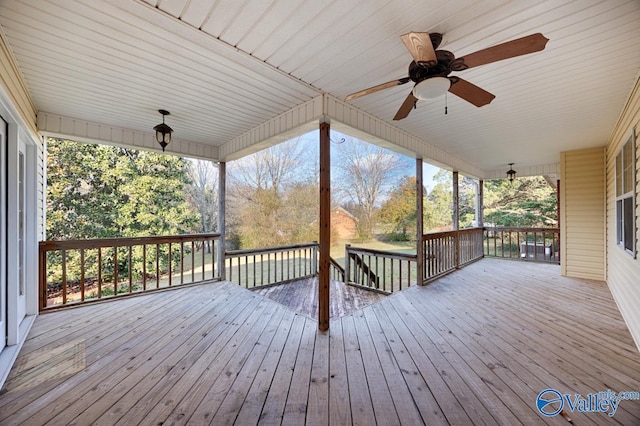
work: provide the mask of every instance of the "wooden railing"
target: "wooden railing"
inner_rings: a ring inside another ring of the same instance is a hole
[[[445,274],[483,257],[483,253],[482,240],[483,232],[482,228],[470,228],[456,231],[450,231],[424,234],[422,240],[424,257],[423,282],[430,280]]]
[[[330,280],[344,282],[345,280],[345,271],[343,267],[332,257],[330,257]]]
[[[220,234],[208,234],[79,240],[53,241],[43,241],[39,243],[39,303],[41,311],[74,305],[184,284],[219,279],[219,274],[215,251]]]
[[[317,275],[317,263],[318,243],[308,243],[260,249],[252,249],[227,251],[225,255],[226,279],[247,288],[252,288],[288,282],[294,280],[311,277]]]
[[[39,301],[41,311],[185,284],[219,279],[220,275],[215,253],[220,234],[198,234],[173,236],[57,241],[41,241],[39,252]],[[330,278],[384,293],[392,293],[403,289],[419,281],[426,282],[486,256],[559,263],[559,229],[555,228],[477,228],[426,234],[422,237],[424,265],[421,275],[417,270],[416,255],[345,246],[345,268],[331,258]],[[318,271],[318,243],[311,243],[260,249],[226,251],[224,265],[227,279],[247,288],[278,284],[316,276]]]
[[[394,252],[352,247],[348,244],[345,248],[345,283],[356,285],[389,294],[406,288],[415,283],[417,279],[416,262],[416,255]]]
[[[531,228],[509,227],[486,227],[484,230],[483,244],[485,256],[551,263],[560,263],[560,233],[559,228]]]

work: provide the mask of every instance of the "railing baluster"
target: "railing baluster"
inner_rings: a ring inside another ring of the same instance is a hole
[[[39,308],[42,309],[46,308],[48,305],[48,287],[47,274],[48,268],[47,266],[48,252],[40,247],[39,252],[39,275],[38,279],[39,285]]]
[[[144,244],[143,247],[143,273],[142,277],[143,281],[143,291],[147,290],[146,289],[146,284],[147,272],[146,265],[147,267],[146,248],[146,244]]]
[[[63,304],[67,304],[67,278],[66,257],[66,250],[62,250],[62,284],[61,282],[62,288],[62,294]]]
[[[193,239],[191,242],[191,281],[192,283],[195,282],[195,247]]]
[[[260,277],[260,285],[263,285],[264,283],[264,267],[263,254],[260,254],[260,272],[261,270]]]
[[[160,252],[159,245],[157,242],[156,247],[156,253],[155,251],[156,257],[156,271],[155,269],[156,277],[156,289],[160,288],[160,268],[159,264]]]
[[[133,271],[132,254],[132,247],[130,244],[128,247],[128,271],[129,289],[129,293],[133,293],[133,274],[132,269]]]
[[[201,251],[202,251],[201,255],[202,261],[201,259],[202,267],[202,281],[204,281],[206,277],[205,274],[205,268],[206,258],[205,260],[206,255],[205,242],[203,239],[202,243],[202,247]]]
[[[216,275],[216,253],[215,240],[211,238],[210,242],[211,262],[212,270],[212,274],[211,279],[215,281]]]
[[[114,246],[113,249],[112,265],[113,269],[113,279],[114,291],[114,295],[117,295],[117,278],[118,280],[117,271],[117,247]]]
[[[102,297],[102,252],[101,248],[98,248],[98,296],[97,294],[98,299]]]
[[[81,247],[80,252],[80,269],[81,275],[80,279],[81,287],[80,289],[81,293],[81,301],[85,301],[85,249]]]
[[[253,277],[252,286],[255,287],[256,287],[256,257],[257,256],[253,255]]]
[[[559,253],[555,254],[558,248],[559,228],[506,228],[485,228],[483,235],[483,251],[486,256],[515,258],[533,261],[559,263]],[[502,256],[496,252],[491,253],[489,239],[493,233],[494,244],[498,232],[508,234],[510,256]]]
[[[171,287],[172,285],[172,245],[173,244],[169,243],[168,265],[168,286]]]
[[[242,269],[240,263],[240,259],[238,259],[238,280],[240,283],[241,286],[242,284]],[[244,264],[246,270],[247,264],[247,258],[246,256],[242,259],[244,259]],[[246,278],[246,272],[245,274],[245,280]]]

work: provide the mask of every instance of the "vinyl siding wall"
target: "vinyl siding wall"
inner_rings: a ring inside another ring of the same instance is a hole
[[[1,89],[6,95],[14,110],[15,115],[11,117],[3,117],[13,125],[17,125],[20,129],[20,133],[25,135],[25,139],[36,145],[36,169],[37,181],[35,190],[37,191],[37,231],[39,239],[45,239],[45,222],[46,202],[45,198],[46,178],[46,156],[44,144],[37,132],[36,121],[36,109],[23,78],[7,43],[4,33],[0,27],[0,81]]]
[[[638,155],[638,135],[640,131],[640,77],[636,83],[627,103],[613,132],[607,147],[606,165],[607,199],[606,208],[607,220],[607,281],[613,295],[637,345],[640,349],[640,260],[626,252],[616,244],[615,165],[615,157],[629,137],[634,131],[636,138],[636,252],[638,248],[638,238],[640,226],[638,219],[640,215],[640,200],[638,196],[640,189],[638,183],[640,179]]]
[[[17,66],[10,49],[6,41],[2,28],[0,28],[0,81],[5,91],[8,95],[13,105],[20,115],[32,133],[36,135],[36,110],[34,106],[21,74]]]
[[[604,208],[605,198],[605,147],[599,148],[565,152],[561,153],[561,251],[562,255],[561,268],[561,274],[572,277],[605,280],[605,212]]]
[[[0,386],[2,386],[38,312],[38,284],[37,279],[38,239],[44,239],[45,217],[45,205],[44,192],[45,184],[44,145],[36,129],[36,109],[0,26],[0,113],[9,125],[7,140],[7,192],[0,195],[8,198],[7,207],[7,220],[15,225],[7,232],[7,246],[6,271],[7,280],[5,292],[7,308],[6,325],[7,345],[0,352]],[[25,222],[27,232],[25,241],[26,259],[26,295],[25,316],[16,308],[19,299],[17,274],[18,268],[17,248],[18,244],[16,199],[18,150],[19,142],[24,142],[27,164],[25,180],[26,213]]]

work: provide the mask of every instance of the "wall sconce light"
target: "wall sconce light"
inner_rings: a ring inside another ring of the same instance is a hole
[[[509,163],[510,167],[510,168],[506,173],[509,181],[512,182],[516,177],[516,172],[512,167],[514,163]]]
[[[163,152],[165,151],[165,147],[171,142],[171,135],[174,129],[165,124],[164,120],[166,115],[170,115],[170,112],[165,110],[161,109],[157,111],[163,116],[163,122],[153,127],[156,133],[156,138],[157,142],[161,145]]]

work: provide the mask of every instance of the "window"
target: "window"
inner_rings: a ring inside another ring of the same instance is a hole
[[[633,133],[617,155],[615,163],[616,181],[616,241],[619,246],[635,257],[636,251],[635,252],[636,244],[635,237],[636,233],[635,224],[635,189],[636,185],[635,174],[635,165],[636,161],[635,152],[635,142]]]

